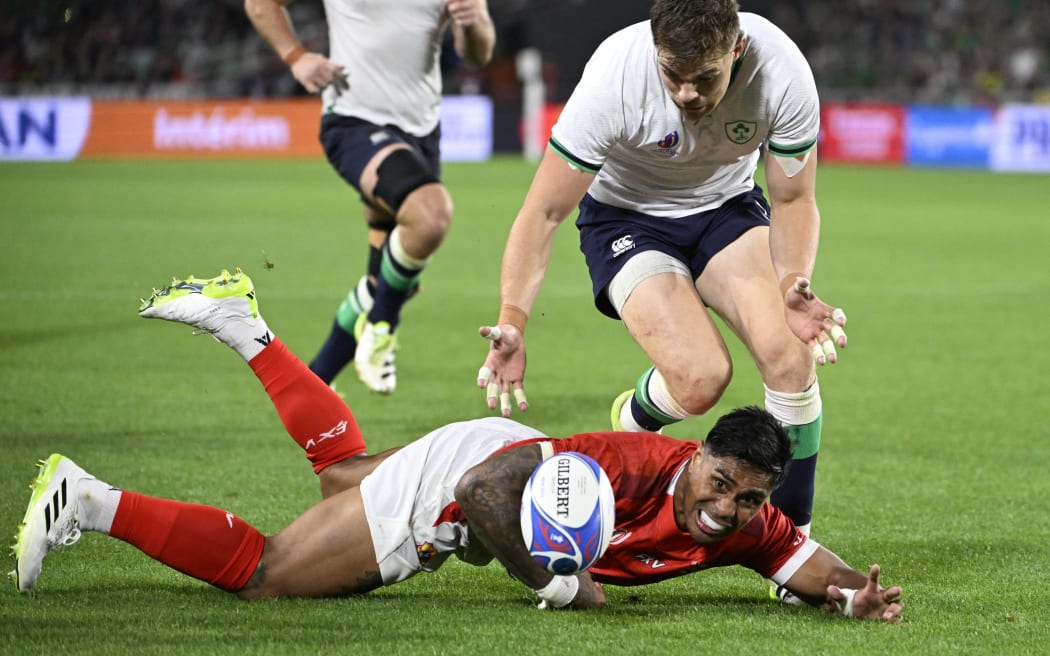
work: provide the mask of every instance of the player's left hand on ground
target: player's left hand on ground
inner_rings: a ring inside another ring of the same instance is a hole
[[[512,411],[511,394],[520,411],[526,411],[528,406],[523,385],[526,361],[526,355],[523,334],[515,327],[507,323],[496,326],[482,326],[479,330],[480,335],[491,342],[489,350],[483,366],[478,371],[477,386],[486,390],[486,399],[488,407],[493,410],[497,407],[497,399],[503,417],[509,417]]]
[[[843,607],[849,608],[851,616],[864,619],[878,620],[895,623],[903,621],[902,612],[904,604],[901,599],[902,589],[898,586],[882,589],[879,582],[880,572],[880,566],[876,564],[871,566],[867,582],[863,588],[854,591],[851,601],[845,591],[834,585],[828,586],[827,595],[837,607],[828,609],[841,612]]]
[[[571,603],[570,607],[577,610],[581,609],[602,608],[606,606],[607,602],[607,597],[603,587],[600,583],[594,581],[587,570],[576,575],[580,582],[579,589],[575,597]]]
[[[836,362],[838,357],[836,347],[845,348],[847,344],[847,336],[843,329],[846,323],[846,316],[842,308],[834,308],[820,300],[811,290],[809,278],[797,277],[785,294],[786,319],[789,326],[799,339],[809,346],[818,365]]]

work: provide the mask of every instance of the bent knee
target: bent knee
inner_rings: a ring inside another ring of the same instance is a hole
[[[397,216],[398,223],[413,233],[416,241],[434,248],[442,242],[451,227],[453,208],[452,201],[446,189],[441,184],[430,184],[415,190],[406,200]]]
[[[728,360],[719,360],[714,362],[708,362],[702,367],[697,366],[693,368],[674,373],[669,377],[665,375],[671,395],[684,411],[692,415],[702,415],[712,408],[722,397],[732,377],[732,363]]]

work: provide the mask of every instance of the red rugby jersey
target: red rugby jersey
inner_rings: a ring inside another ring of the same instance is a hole
[[[589,570],[595,581],[623,585],[647,584],[713,567],[740,565],[751,569],[766,577],[773,576],[808,540],[781,511],[767,503],[745,527],[725,540],[702,546],[677,527],[673,513],[672,483],[699,444],[652,433],[597,432],[550,440],[556,452],[577,451],[593,457],[609,476],[616,500],[615,530],[609,549]]]

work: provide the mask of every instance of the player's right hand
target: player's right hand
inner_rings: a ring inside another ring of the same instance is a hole
[[[490,410],[495,410],[498,402],[503,417],[509,417],[512,411],[511,400],[511,393],[520,411],[525,411],[529,408],[524,389],[524,377],[526,362],[526,354],[523,334],[511,324],[501,324],[496,326],[482,326],[479,330],[480,335],[491,342],[488,354],[483,365],[478,371],[477,386],[486,390],[486,401]]]
[[[816,364],[821,365],[837,362],[838,356],[836,348],[846,348],[847,338],[844,329],[847,317],[841,308],[835,308],[825,303],[813,293],[809,278],[798,276],[785,293],[785,301],[786,319],[789,327],[812,351]]]
[[[292,74],[299,83],[311,93],[319,93],[328,86],[334,86],[338,94],[349,89],[349,86],[344,67],[331,61],[321,54],[310,52],[306,52],[291,67]]]

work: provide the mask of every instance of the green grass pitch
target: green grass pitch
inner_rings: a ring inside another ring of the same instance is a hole
[[[848,313],[849,344],[838,364],[820,370],[825,418],[813,535],[861,570],[878,561],[887,582],[904,586],[907,621],[899,627],[857,622],[769,602],[762,579],[743,569],[715,570],[641,588],[609,588],[609,608],[595,613],[539,612],[530,594],[495,565],[480,569],[450,561],[442,570],[358,599],[245,602],[169,570],[123,543],[95,534],[48,558],[33,596],[0,589],[0,653],[85,653],[646,654],[698,651],[733,654],[1046,654],[1050,618],[1046,573],[1050,567],[1050,401],[1050,295],[1048,177],[823,165],[817,184],[824,230],[813,288]],[[361,273],[366,253],[356,196],[321,162],[93,162],[0,165],[0,522],[11,536],[23,514],[35,460],[57,450],[106,481],[144,493],[225,507],[273,533],[318,498],[316,479],[247,367],[227,348],[182,326],[137,318],[138,299],[176,274],[205,276],[239,265],[253,276],[266,320],[294,352],[308,360],[323,340],[338,302]],[[483,164],[448,165],[445,177],[457,204],[453,230],[424,277],[423,293],[404,310],[397,393],[388,399],[367,394],[349,371],[339,381],[374,451],[411,440],[436,426],[488,412],[474,380],[487,346],[476,327],[496,319],[502,244],[531,177],[532,164],[508,157]],[[632,385],[646,363],[622,327],[595,312],[573,225],[561,228],[547,280],[529,325],[528,422],[552,435],[605,428],[613,396]],[[724,399],[710,415],[674,427],[677,436],[699,438],[720,411],[762,400],[760,380],[745,352],[730,338],[737,373]]]

